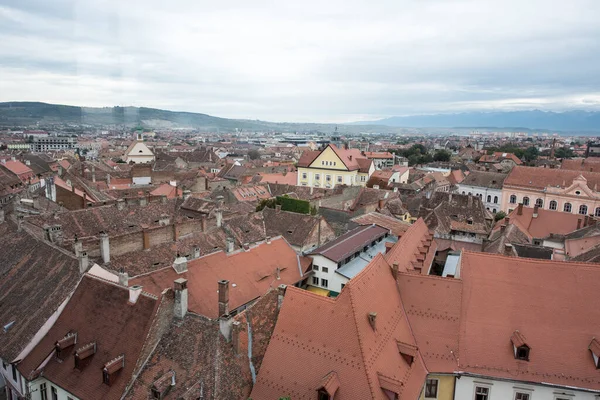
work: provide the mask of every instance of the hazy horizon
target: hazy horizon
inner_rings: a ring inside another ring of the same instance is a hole
[[[279,3],[233,1],[223,4],[187,0],[164,4],[155,0],[119,2],[115,0],[54,0],[0,0],[0,58],[0,101],[33,101],[91,107],[136,106],[202,113],[226,118],[257,119],[276,122],[353,122],[397,116],[484,111],[540,110],[551,111],[583,110],[600,111],[600,51],[599,1],[580,0],[550,5],[544,0],[516,1],[385,1],[372,4],[362,1]]]

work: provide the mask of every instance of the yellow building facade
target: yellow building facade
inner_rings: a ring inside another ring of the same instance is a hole
[[[311,187],[333,189],[336,185],[361,186],[365,186],[369,178],[375,169],[374,165],[371,160],[366,159],[357,149],[346,150],[330,145],[321,151],[307,152],[303,154],[298,165],[298,172],[297,185]]]
[[[455,382],[456,377],[454,375],[434,374],[430,374],[427,376],[427,380],[438,381],[437,382],[437,391],[434,398],[433,393],[426,393],[426,389],[428,382],[427,381],[420,395],[419,400],[454,400],[454,396]],[[430,397],[426,397],[426,394],[430,394]]]

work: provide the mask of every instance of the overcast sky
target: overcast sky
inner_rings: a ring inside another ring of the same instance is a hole
[[[303,0],[289,1],[233,0],[221,1],[183,0],[0,0],[0,101],[22,100],[92,106],[134,105],[204,113],[225,117],[286,121],[339,122],[375,119],[387,116],[492,109],[600,110],[600,0]]]

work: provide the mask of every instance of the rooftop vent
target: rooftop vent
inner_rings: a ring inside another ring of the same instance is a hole
[[[114,374],[124,368],[125,359],[125,355],[121,353],[121,355],[111,360],[105,364],[102,370],[103,376],[103,383],[110,386],[113,379],[114,381]]]
[[[600,342],[595,338],[593,338],[588,347],[592,354],[595,366],[598,369],[600,369]]]
[[[75,368],[81,370],[84,368],[87,363],[87,360],[96,353],[97,349],[96,342],[92,342],[87,344],[76,350],[74,357],[75,364]]]
[[[377,313],[375,312],[371,312],[368,314],[368,318],[369,324],[370,324],[372,329],[375,330],[376,328],[376,321]]]

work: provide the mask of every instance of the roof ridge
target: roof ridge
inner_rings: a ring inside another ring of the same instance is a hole
[[[600,264],[593,262],[569,261],[550,260],[544,259],[533,258],[523,257],[518,257],[519,260],[528,260],[541,263],[555,265],[553,266],[559,267],[567,265],[570,266],[591,267],[594,269],[600,269]],[[465,253],[476,255],[483,255],[487,257],[502,258],[515,258],[513,257],[508,257],[501,254],[476,252],[468,250],[463,250],[464,254]]]

